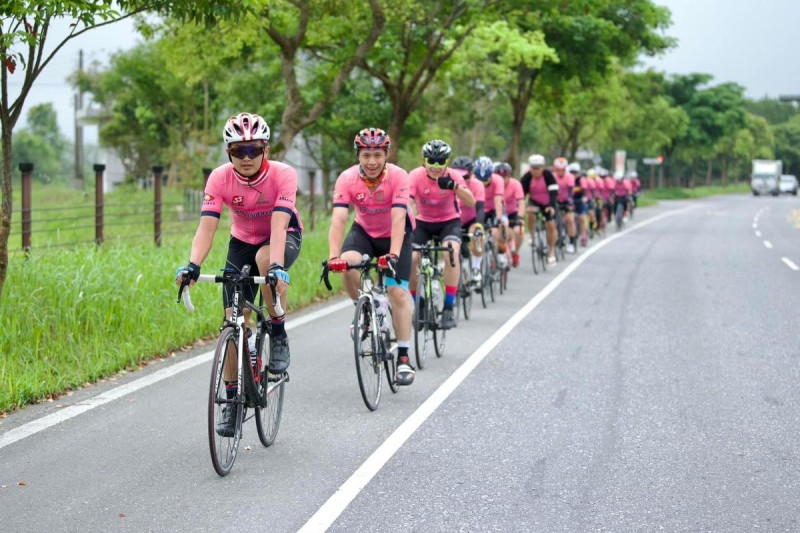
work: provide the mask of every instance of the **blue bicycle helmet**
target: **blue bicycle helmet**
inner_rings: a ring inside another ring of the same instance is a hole
[[[489,183],[494,170],[494,166],[492,160],[486,156],[479,156],[474,163],[474,173],[479,179],[485,183]]]

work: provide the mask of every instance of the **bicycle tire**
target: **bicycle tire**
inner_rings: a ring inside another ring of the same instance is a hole
[[[623,220],[624,208],[622,203],[618,203],[615,209],[615,218],[616,228],[618,231],[622,229],[623,224]]]
[[[222,331],[218,340],[212,364],[208,403],[208,427],[209,447],[213,466],[218,475],[222,477],[226,476],[231,470],[236,457],[242,433],[242,426],[244,415],[244,406],[240,403],[237,413],[234,435],[230,437],[218,435],[216,431],[217,423],[222,420],[222,406],[228,403],[223,376],[223,369],[232,347],[234,352],[238,354],[237,348],[238,332],[233,326],[226,326]],[[241,400],[241,391],[237,391],[235,402]]]
[[[392,345],[394,344],[396,350],[396,336],[393,325],[393,316],[390,306],[389,311],[389,327],[384,333],[383,339],[384,345],[384,349],[387,351],[384,357],[384,370],[386,374],[388,384],[390,389],[393,393],[397,393],[399,389],[395,376],[395,367],[396,361],[395,354],[392,350]]]
[[[370,411],[374,411],[380,403],[381,391],[381,376],[383,365],[382,357],[379,352],[379,340],[372,326],[372,302],[368,297],[363,297],[358,300],[353,322],[354,326],[353,332],[354,352],[359,387],[363,401]]]
[[[439,302],[434,301],[434,298],[431,298],[431,302],[429,306],[429,311],[432,312],[435,319],[435,325],[432,329],[434,349],[437,358],[441,358],[444,354],[445,343],[446,339],[446,330],[441,328],[441,318],[443,315],[443,300]],[[444,291],[443,281],[437,277],[430,282],[435,283],[439,283],[440,287],[440,291],[443,295]],[[441,303],[441,308],[437,308],[437,303]]]
[[[260,380],[258,386],[258,393],[266,403],[266,407],[255,406],[257,433],[263,446],[268,447],[272,445],[277,435],[282,417],[282,410],[284,398],[284,386],[288,378],[286,373],[279,375],[271,375],[267,370],[269,363],[269,358],[263,356],[268,353],[268,337],[263,335],[259,342],[260,350],[264,364],[264,368],[260,370]]]
[[[497,270],[497,260],[493,245],[486,246],[485,260],[488,261],[489,269],[488,284],[490,300],[493,304],[495,301],[495,295],[494,286],[496,282]]]
[[[459,280],[456,303],[457,319],[461,309],[463,308],[464,320],[469,320],[472,307],[472,292],[464,281],[464,272],[465,268],[470,269],[469,260],[463,260],[461,263],[461,275],[459,276]]]
[[[422,301],[424,298],[426,307],[430,298],[425,298],[426,294],[427,275],[421,273],[418,278],[417,290],[414,303],[415,305],[413,317],[414,333],[415,357],[417,364],[417,369],[423,369],[427,360],[427,350],[428,338],[431,332],[429,325],[430,321],[430,317],[425,315],[424,320],[420,320],[418,311],[422,306]]]
[[[537,233],[535,230],[532,236],[533,240],[530,246],[531,250],[532,267],[535,275],[539,273],[537,265],[538,259],[538,252],[539,254],[538,245],[538,238]]]
[[[486,309],[488,305],[487,297],[489,278],[489,274],[488,263],[486,257],[485,250],[482,258],[480,271],[481,273],[481,280],[480,291],[482,307]]]

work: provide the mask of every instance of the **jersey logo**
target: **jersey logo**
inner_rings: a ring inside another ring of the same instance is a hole
[[[244,197],[242,196],[233,196],[232,200],[232,204],[235,206],[241,206],[243,205]]]
[[[339,199],[343,197],[343,194],[340,192],[334,192],[334,199]]]
[[[428,195],[430,194],[430,188],[425,188],[423,192],[423,194]]]
[[[358,192],[355,197],[357,201],[363,201],[365,198],[365,194],[362,192]]]
[[[215,199],[214,198],[213,196],[209,194],[205,194],[204,197],[204,202],[211,202]]]
[[[259,193],[259,195],[256,205],[263,205],[267,204],[267,201],[263,194]]]
[[[383,202],[385,198],[384,193],[382,190],[377,190],[373,196],[373,197],[376,202]]]

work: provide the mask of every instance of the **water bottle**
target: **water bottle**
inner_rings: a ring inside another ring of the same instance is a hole
[[[431,280],[432,296],[433,300],[436,304],[436,307],[439,308],[443,305],[443,297],[440,283],[438,279]]]
[[[255,337],[256,337],[249,328],[247,330],[248,344],[251,366],[254,367],[257,365],[257,351]]]
[[[384,293],[378,293],[380,292],[374,294],[374,300],[376,304],[376,311],[379,318],[379,322],[382,329],[388,328],[387,318],[389,311],[389,304],[387,295]]]

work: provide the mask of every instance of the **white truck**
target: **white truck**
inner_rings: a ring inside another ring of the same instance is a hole
[[[752,163],[751,189],[754,196],[769,194],[776,196],[780,195],[779,183],[780,185],[780,177],[782,173],[782,161],[776,160],[753,160]]]

